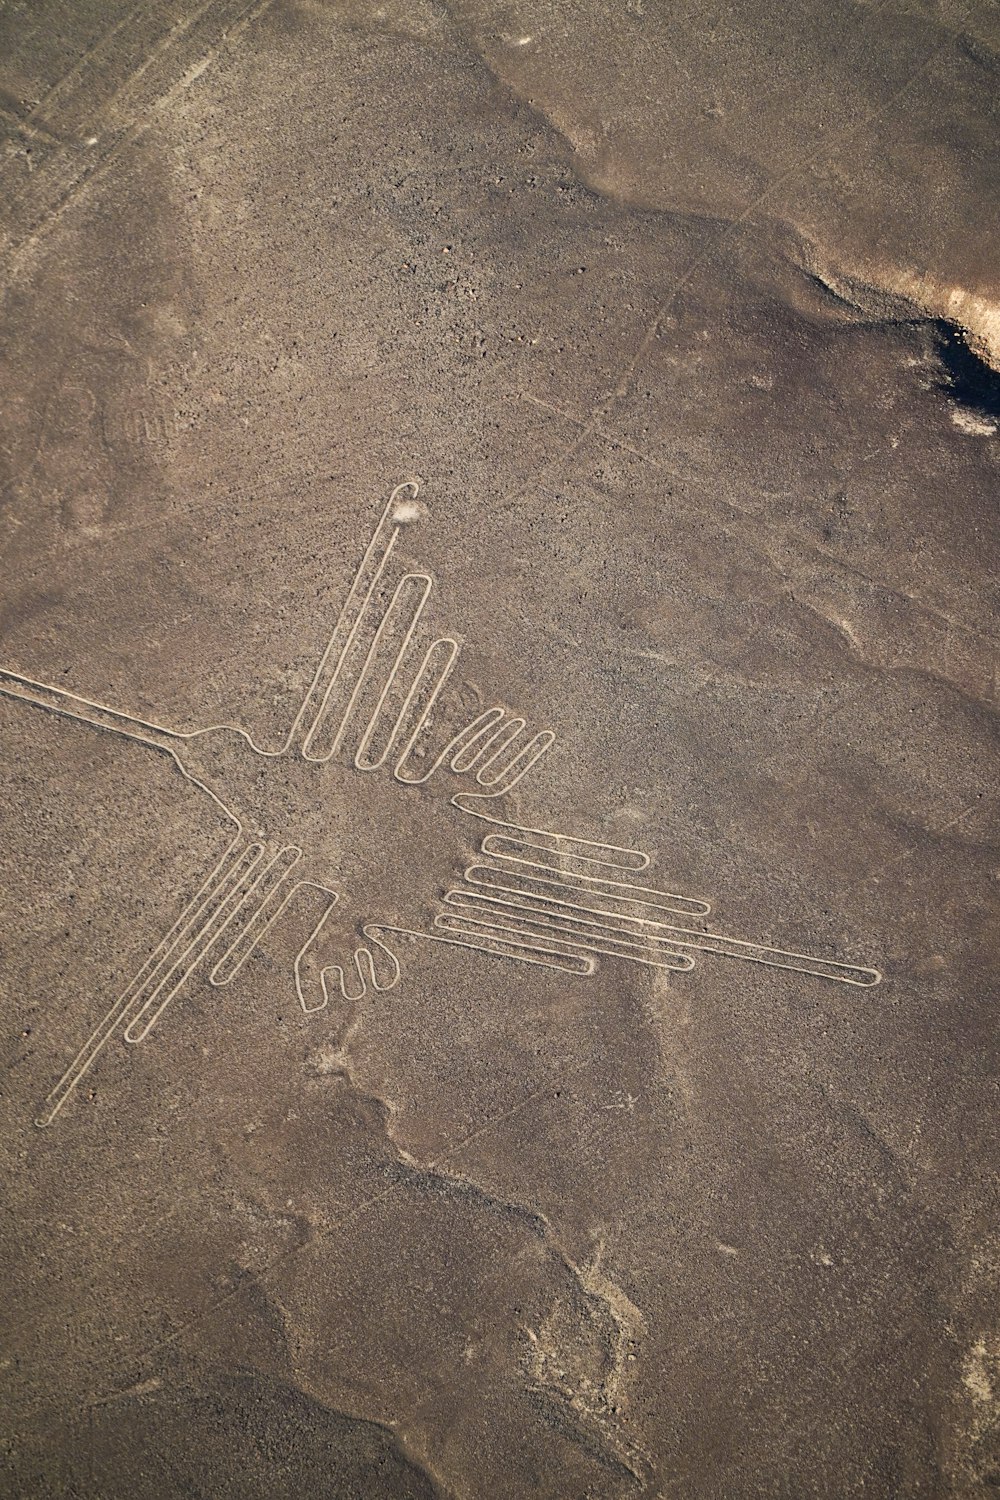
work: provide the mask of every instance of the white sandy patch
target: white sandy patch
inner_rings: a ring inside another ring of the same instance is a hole
[[[950,413],[952,423],[962,432],[971,436],[993,436],[997,431],[998,423],[990,418],[973,413],[958,407],[953,407]]]

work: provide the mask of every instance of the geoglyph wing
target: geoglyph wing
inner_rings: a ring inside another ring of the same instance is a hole
[[[368,989],[391,990],[401,978],[397,950],[405,940],[442,943],[586,977],[607,958],[675,972],[689,970],[700,954],[731,957],[862,987],[879,983],[878,970],[725,936],[708,928],[709,903],[657,889],[640,879],[651,861],[645,853],[506,820],[502,802],[552,747],[554,732],[533,729],[498,704],[441,733],[440,704],[461,649],[455,636],[429,636],[424,615],[435,583],[430,574],[396,568],[399,533],[422,516],[415,481],[394,489],[362,559],[300,707],[280,745],[265,748],[241,725],[223,724],[182,733],[8,671],[0,671],[0,694],[169,753],[183,775],[217,804],[232,830],[229,845],[176,921],[84,1043],[47,1100],[38,1124],[52,1123],[113,1034],[140,1043],[203,962],[213,986],[227,986],[299,893],[321,897],[322,911],[293,962],[299,1004],[306,1013],[324,1009],[335,994],[354,1001]],[[356,773],[389,775],[403,789],[423,789],[436,777],[459,812],[488,825],[477,860],[442,895],[437,910],[422,929],[367,920],[342,951],[326,952],[338,889],[302,875],[304,848],[247,819],[203,768],[202,746],[210,736],[234,736],[252,756],[324,766],[334,761]]]
[[[405,787],[423,787],[439,771],[464,778],[498,796],[522,779],[552,743],[552,733],[533,734],[501,707],[486,710],[458,729],[428,761],[419,742],[459,655],[459,643],[448,635],[424,644],[420,628],[434,582],[429,574],[404,572],[392,583],[391,567],[400,530],[420,516],[415,504],[417,485],[408,481],[393,492],[365,552],[307,692],[283,742],[265,748],[241,725],[225,724],[181,732],[10,671],[0,670],[0,692],[6,697],[130,739],[170,755],[183,775],[214,801],[232,829],[229,845],[163,938],[88,1037],[47,1100],[38,1123],[51,1124],[110,1039],[119,1031],[130,1044],[144,1039],[199,966],[210,962],[209,979],[214,986],[227,986],[298,894],[308,891],[323,898],[323,911],[293,961],[298,1001],[306,1013],[323,1009],[335,993],[355,1000],[369,987],[384,991],[399,982],[399,964],[390,947],[371,930],[352,950],[315,964],[328,932],[338,890],[301,876],[303,848],[269,838],[271,830],[248,827],[221,787],[211,787],[196,766],[202,740],[225,732],[237,735],[254,754],[269,759],[294,757],[319,766],[344,757],[357,773],[387,772]]]

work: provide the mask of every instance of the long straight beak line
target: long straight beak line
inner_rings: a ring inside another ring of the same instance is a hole
[[[26,703],[49,712],[174,753],[187,737],[180,733],[127,714],[101,703],[0,668],[0,694],[15,701]]]

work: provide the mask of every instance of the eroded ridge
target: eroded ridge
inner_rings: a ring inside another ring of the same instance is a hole
[[[6,670],[0,670],[0,695],[167,753],[183,776],[211,801],[230,827],[229,844],[165,936],[94,1028],[47,1099],[37,1124],[52,1124],[113,1035],[133,1044],[143,1041],[200,965],[215,988],[229,985],[298,895],[319,899],[320,914],[292,962],[298,1004],[306,1014],[326,1009],[336,994],[349,1003],[400,983],[399,940],[417,938],[585,976],[603,959],[621,959],[659,969],[690,970],[698,953],[731,957],[860,986],[878,984],[878,970],[724,936],[708,929],[709,903],[639,883],[650,857],[641,852],[507,821],[489,808],[523,780],[555,743],[553,730],[534,731],[499,704],[475,715],[434,751],[442,696],[461,650],[457,637],[426,632],[425,613],[435,584],[431,574],[394,568],[400,531],[424,517],[415,480],[395,488],[368,544],[307,690],[286,734],[277,745],[264,746],[241,724],[223,723],[192,731],[177,730]],[[302,843],[274,836],[273,802],[258,806],[235,786],[233,745],[252,759],[337,767],[364,774],[384,772],[403,789],[423,788],[435,775],[458,787],[450,806],[491,826],[480,845],[480,857],[443,896],[426,929],[366,921],[344,952],[330,952],[331,917],[341,892],[321,873],[317,879]]]

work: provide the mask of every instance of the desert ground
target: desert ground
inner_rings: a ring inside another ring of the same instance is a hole
[[[3,1181],[0,1490],[13,1497],[395,1500],[825,1500],[992,1496],[1000,1485],[1000,1204],[997,1127],[998,433],[1000,421],[999,12],[989,0],[739,0],[331,0],[9,0],[0,10],[0,742]]]

